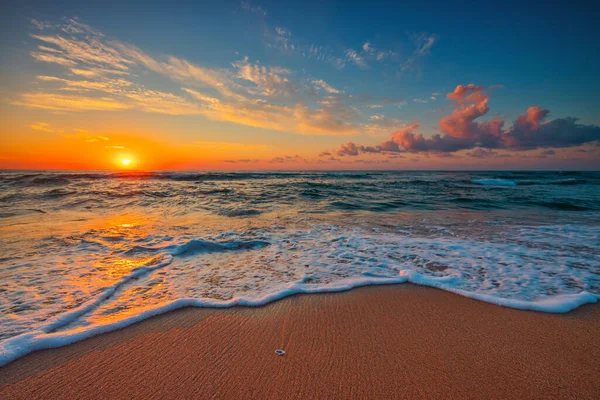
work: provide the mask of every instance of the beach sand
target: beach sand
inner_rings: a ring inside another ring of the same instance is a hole
[[[588,305],[567,314],[557,315],[514,310],[480,302],[435,289],[404,284],[361,288],[342,293],[293,296],[260,308],[203,309],[187,308],[156,317],[121,330],[101,335],[61,348],[35,352],[0,369],[0,399],[174,398],[337,398],[481,398],[559,398],[600,399],[600,305]],[[280,357],[273,351],[284,348],[287,355]]]

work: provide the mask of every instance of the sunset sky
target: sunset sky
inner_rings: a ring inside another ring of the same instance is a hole
[[[599,7],[591,3],[497,2],[492,6],[480,1],[448,6],[446,2],[305,2],[257,1],[135,2],[26,1],[4,6],[0,21],[0,169],[175,169],[264,170],[295,169],[600,169],[600,48]]]

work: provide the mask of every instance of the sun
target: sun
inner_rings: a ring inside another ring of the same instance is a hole
[[[137,168],[138,164],[138,159],[132,154],[118,154],[114,156],[113,161],[114,165],[117,169],[126,170]]]

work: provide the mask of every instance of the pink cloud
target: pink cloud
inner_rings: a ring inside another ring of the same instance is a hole
[[[486,115],[489,110],[489,95],[483,86],[469,85],[458,85],[453,92],[447,94],[447,98],[455,104],[452,112],[440,120],[439,125],[440,133],[427,137],[415,131],[419,128],[418,122],[393,133],[390,139],[376,146],[363,146],[350,142],[341,146],[337,153],[341,156],[356,156],[362,153],[435,152],[450,153],[467,149],[482,148],[469,153],[473,157],[479,157],[495,155],[491,152],[487,153],[482,149],[498,149],[521,150],[555,147],[570,147],[592,142],[600,143],[600,127],[593,125],[585,125],[577,123],[577,119],[572,117],[561,118],[545,121],[550,111],[537,106],[529,107],[525,113],[517,117],[510,128],[505,128],[505,121],[498,117],[478,123],[477,119]]]

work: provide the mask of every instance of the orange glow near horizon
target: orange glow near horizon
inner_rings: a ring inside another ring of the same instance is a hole
[[[316,146],[313,139],[303,138],[299,142],[276,144],[265,144],[257,139],[255,143],[235,139],[225,140],[195,140],[186,136],[179,137],[175,134],[165,137],[167,129],[137,128],[128,121],[119,119],[107,121],[111,128],[92,130],[79,129],[74,126],[103,125],[92,115],[69,125],[55,121],[48,123],[36,123],[32,126],[20,127],[16,120],[2,121],[7,125],[0,127],[0,169],[47,170],[113,170],[117,171],[146,170],[236,170],[365,169],[473,169],[474,159],[465,155],[466,150],[454,157],[444,158],[434,153],[426,157],[415,153],[406,153],[391,164],[377,163],[377,156],[363,155],[359,157],[376,162],[359,164],[355,162],[356,157],[340,157],[332,150],[332,157],[314,157],[314,148],[333,148],[340,139],[334,138]],[[520,162],[521,168],[545,166],[544,161],[537,157],[539,151],[521,152],[528,158]],[[565,159],[562,168],[578,165],[576,160],[581,159],[581,153],[575,148],[562,150]],[[493,158],[477,158],[479,164],[491,169],[505,168],[504,164]],[[283,157],[280,146],[293,146],[294,150]],[[597,157],[597,150],[584,152],[589,158]],[[334,160],[324,163],[319,162],[330,158]],[[17,136],[14,132],[24,132]]]

